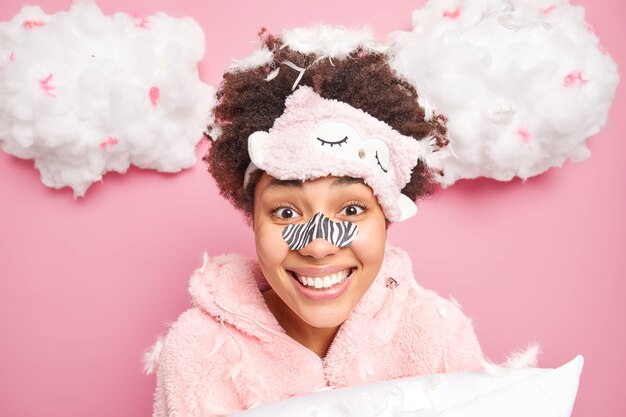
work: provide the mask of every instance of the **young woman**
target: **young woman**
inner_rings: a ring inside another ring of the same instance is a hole
[[[388,225],[416,214],[415,200],[432,192],[434,171],[426,162],[433,153],[447,144],[444,118],[425,111],[413,86],[390,69],[385,52],[366,39],[341,46],[308,48],[261,31],[262,48],[253,61],[245,62],[225,73],[214,112],[215,122],[211,128],[213,144],[205,160],[221,191],[245,217],[255,233],[257,260],[231,254],[204,259],[203,265],[192,274],[189,289],[194,306],[182,314],[152,349],[150,366],[158,369],[153,416],[219,416],[269,402],[335,387],[450,371],[480,369],[484,358],[470,321],[455,304],[417,285],[407,253],[386,243]]]

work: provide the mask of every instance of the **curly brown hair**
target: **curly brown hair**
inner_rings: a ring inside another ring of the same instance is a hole
[[[259,170],[253,172],[245,189],[243,185],[245,171],[250,161],[247,149],[247,136],[256,131],[268,131],[285,109],[285,100],[293,92],[292,87],[298,73],[284,65],[272,81],[266,81],[267,75],[285,60],[307,69],[298,85],[308,85],[318,94],[324,98],[345,102],[385,122],[403,135],[410,136],[418,140],[430,135],[436,138],[436,150],[448,145],[445,115],[437,115],[429,121],[425,121],[425,110],[418,104],[418,94],[414,86],[389,65],[387,54],[360,47],[342,59],[322,59],[314,53],[303,54],[286,46],[280,36],[271,34],[263,27],[259,34],[262,43],[273,55],[273,62],[251,68],[231,70],[224,73],[222,82],[216,94],[217,104],[213,110],[214,122],[208,126],[209,131],[221,132],[202,159],[207,163],[209,172],[215,179],[221,194],[244,214],[246,223],[250,225],[253,216],[255,187],[263,172]],[[420,159],[402,192],[413,200],[433,194],[435,187],[434,172]]]

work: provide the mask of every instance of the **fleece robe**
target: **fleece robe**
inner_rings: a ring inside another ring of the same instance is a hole
[[[167,331],[153,346],[147,369],[156,369],[156,389],[154,395],[153,417],[199,417],[222,416],[262,404],[318,391],[365,383],[444,372],[481,369],[484,357],[470,320],[462,312],[458,304],[438,296],[434,291],[424,289],[415,281],[409,256],[405,251],[387,244],[381,269],[372,284],[339,328],[324,359],[287,335],[267,306],[261,292],[269,288],[256,260],[231,253],[204,259],[204,264],[193,272],[188,285],[193,305],[180,315]]]

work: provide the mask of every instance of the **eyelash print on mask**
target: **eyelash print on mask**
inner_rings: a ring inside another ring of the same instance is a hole
[[[383,168],[383,167],[379,159],[378,155],[378,151],[376,151],[375,156],[378,164],[382,170],[383,172],[387,173],[388,171],[387,169]]]
[[[341,248],[350,245],[358,233],[358,228],[356,224],[348,221],[335,222],[319,211],[307,223],[287,225],[282,232],[282,236],[291,250],[300,250],[317,238],[322,238]]]
[[[331,147],[335,145],[343,146],[342,145],[342,144],[347,142],[348,140],[348,136],[345,136],[342,140],[335,142],[330,141],[326,141],[318,137],[316,139],[321,142],[322,147],[323,146],[326,144],[330,144]]]

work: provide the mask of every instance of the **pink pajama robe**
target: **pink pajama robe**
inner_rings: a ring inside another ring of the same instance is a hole
[[[151,366],[157,370],[153,417],[199,417],[222,416],[266,402],[271,402],[324,389],[443,372],[481,369],[482,351],[471,323],[456,304],[418,285],[413,277],[411,262],[405,251],[387,244],[382,267],[373,283],[339,329],[324,359],[287,335],[266,305],[261,291],[269,287],[256,261],[236,254],[226,254],[205,259],[205,263],[192,274],[189,284],[192,306],[180,315],[170,328],[153,346]],[[386,285],[391,276],[399,285]]]

